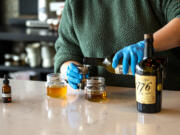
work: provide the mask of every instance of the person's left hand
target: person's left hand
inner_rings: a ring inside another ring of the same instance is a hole
[[[135,70],[136,64],[140,62],[143,58],[144,52],[144,41],[141,41],[137,43],[126,47],[120,50],[114,55],[113,60],[112,67],[115,68],[116,68],[119,63],[119,61],[122,57],[123,59],[122,63],[123,65],[123,74],[127,74],[129,70],[129,61],[131,64],[131,70],[133,75],[135,75]]]

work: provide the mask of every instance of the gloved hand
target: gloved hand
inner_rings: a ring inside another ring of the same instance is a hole
[[[74,89],[78,89],[78,84],[82,81],[83,77],[83,76],[84,75],[80,74],[80,70],[78,69],[77,65],[76,65],[72,63],[70,63],[67,69],[67,79],[70,86]],[[89,75],[85,75],[86,79],[88,76]]]
[[[129,69],[129,61],[131,64],[131,70],[133,75],[135,75],[136,68],[136,64],[140,62],[143,58],[144,52],[144,41],[141,41],[137,43],[129,46],[125,47],[117,52],[114,57],[113,60],[112,67],[115,68],[116,68],[119,63],[119,61],[122,57],[123,59],[122,63],[123,65],[123,73],[126,74],[128,73]]]

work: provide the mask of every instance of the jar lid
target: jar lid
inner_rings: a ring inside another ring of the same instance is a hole
[[[12,57],[14,61],[19,61],[20,59],[21,58],[17,55],[13,55],[13,57]]]
[[[59,19],[53,19],[52,24],[54,25],[58,25],[59,23]]]
[[[48,25],[52,24],[53,20],[52,18],[51,18],[47,20],[47,24],[50,24]]]
[[[4,57],[6,59],[11,59],[12,57],[12,55],[10,54],[5,54]]]

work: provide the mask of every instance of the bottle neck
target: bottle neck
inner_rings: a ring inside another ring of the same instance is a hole
[[[150,58],[148,57],[153,57],[154,53],[153,43],[153,39],[145,39],[145,43],[144,52],[144,58],[142,59]]]

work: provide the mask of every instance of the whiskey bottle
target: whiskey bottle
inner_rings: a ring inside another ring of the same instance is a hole
[[[116,74],[123,74],[123,70],[122,59],[120,59],[118,66],[114,69],[112,66],[112,60],[114,55],[111,56],[103,58],[86,57],[83,58],[83,63],[84,65],[97,66],[101,66],[105,67],[106,70],[111,73]],[[129,72],[126,74],[131,75],[132,75],[132,73],[129,67]]]
[[[11,98],[11,88],[9,84],[9,81],[7,75],[4,76],[4,77],[2,89],[2,99],[3,103],[10,103],[12,99]]]
[[[163,83],[163,66],[159,60],[161,60],[155,57],[154,56],[153,39],[153,35],[151,34],[145,34],[144,36],[145,42],[144,55],[143,59],[136,67],[135,81],[136,85],[136,96],[137,106],[137,110],[144,113],[153,113],[160,112],[161,110],[162,95]]]

